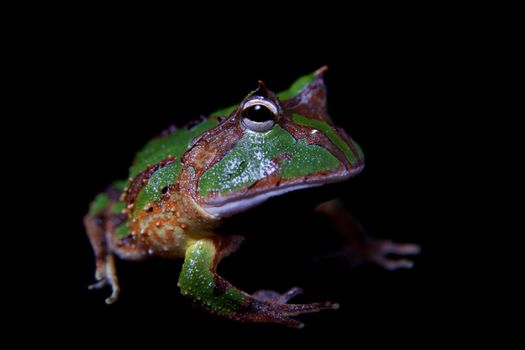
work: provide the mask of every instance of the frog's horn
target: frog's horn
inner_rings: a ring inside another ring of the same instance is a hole
[[[277,98],[275,94],[275,93],[268,89],[266,87],[263,81],[259,80],[258,82],[259,86],[256,90],[249,94],[248,98],[252,97],[253,96],[259,96],[272,101],[277,104]]]
[[[321,67],[314,72],[314,74],[316,77],[321,76],[328,70],[328,66],[326,65],[325,65]]]
[[[293,83],[289,89],[280,93],[279,96],[283,102],[283,107],[287,115],[299,114],[310,118],[322,120],[331,124],[327,109],[326,100],[326,90],[323,78],[323,74],[328,70],[328,66],[322,66],[313,73],[299,78]]]
[[[253,95],[255,95],[264,97],[268,97],[269,93],[269,91],[262,80],[259,80],[258,83],[258,87],[253,93]]]

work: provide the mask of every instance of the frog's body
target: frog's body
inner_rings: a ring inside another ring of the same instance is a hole
[[[106,300],[109,304],[117,299],[119,290],[113,258],[114,254],[126,260],[140,260],[152,256],[186,259],[178,282],[183,293],[212,312],[237,320],[260,322],[276,322],[298,327],[302,324],[288,316],[338,307],[336,303],[287,304],[288,299],[300,292],[296,287],[283,295],[265,291],[250,295],[239,290],[216,274],[216,266],[221,259],[235,250],[243,239],[237,236],[220,236],[213,233],[221,225],[221,219],[249,209],[272,197],[291,191],[344,180],[359,173],[364,165],[363,155],[358,145],[341,129],[334,126],[327,115],[325,87],[322,78],[323,68],[313,74],[301,78],[287,90],[277,95],[266,89],[262,84],[238,106],[219,111],[187,128],[169,130],[150,142],[138,153],[130,171],[129,182],[116,182],[104,193],[97,196],[85,218],[85,226],[96,256],[97,268],[95,289],[111,284],[114,293]],[[413,245],[397,245],[391,243],[380,245],[385,252],[414,253],[419,249]],[[386,259],[379,252],[374,259],[388,268],[408,267],[408,261],[398,262]],[[336,220],[341,210],[338,206],[324,205],[324,211]]]

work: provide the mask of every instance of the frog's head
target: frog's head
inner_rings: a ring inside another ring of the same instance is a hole
[[[193,180],[190,188],[197,203],[209,213],[219,217],[229,216],[257,205],[271,197],[283,194],[290,191],[342,181],[359,173],[364,168],[364,158],[360,147],[348,136],[344,130],[334,125],[328,116],[326,105],[326,91],[322,76],[324,67],[314,73],[299,79],[286,91],[276,94],[269,90],[260,81],[258,89],[249,94],[233,112],[216,127],[200,136],[183,161],[191,170]]]

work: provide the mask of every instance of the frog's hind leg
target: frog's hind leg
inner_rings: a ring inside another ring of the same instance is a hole
[[[419,245],[410,243],[399,243],[388,240],[374,238],[368,235],[365,230],[361,225],[344,207],[340,201],[336,200],[332,200],[321,204],[316,209],[317,211],[327,216],[336,227],[337,231],[344,237],[345,241],[343,248],[336,252],[325,255],[324,258],[336,257],[344,259],[354,266],[359,265],[365,262],[372,262],[388,270],[409,269],[414,266],[414,262],[406,257],[408,256],[420,254],[421,248]],[[396,254],[399,258],[389,257]]]
[[[252,296],[236,288],[223,278],[217,274],[216,270],[219,260],[233,251],[232,247],[238,246],[239,238],[221,236],[220,237],[208,238],[198,240],[188,247],[185,260],[178,284],[183,294],[189,297],[196,303],[210,311],[230,319],[246,322],[261,322],[280,323],[291,327],[302,328],[304,324],[290,317],[306,313],[312,313],[327,309],[337,309],[340,305],[330,302],[326,302],[307,304],[287,304],[288,300],[302,292],[299,288],[294,288],[283,294],[267,290],[255,292]]]

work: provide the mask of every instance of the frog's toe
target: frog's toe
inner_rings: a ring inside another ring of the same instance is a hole
[[[104,264],[102,269],[97,268],[95,276],[97,282],[88,286],[88,290],[96,290],[101,289],[109,285],[111,287],[112,291],[111,295],[105,299],[106,304],[112,304],[117,300],[120,293],[120,289],[116,272],[114,258],[112,254],[108,254],[105,258]]]
[[[117,281],[113,278],[108,278],[104,277],[104,278],[97,282],[88,286],[89,291],[90,290],[95,290],[102,289],[107,286],[111,286],[112,291],[111,295],[107,298],[105,299],[105,303],[109,305],[109,304],[113,304],[116,300],[117,302],[120,292],[120,288]]]
[[[306,313],[311,313],[318,312],[324,310],[337,310],[341,306],[337,303],[331,302],[318,302],[320,303],[300,304],[282,304],[280,308],[279,307],[280,311],[284,313],[288,316],[295,316]]]
[[[406,255],[415,255],[421,253],[421,248],[418,244],[404,243],[397,243],[390,240],[379,240],[378,242],[380,251],[384,254],[388,254],[393,253],[391,254]]]
[[[254,321],[279,323],[289,327],[291,327],[299,329],[304,328],[304,323],[290,317],[292,316],[296,316],[308,313],[318,312],[324,310],[336,310],[339,308],[339,304],[330,302],[326,302],[322,303],[302,304],[269,304],[259,305],[257,313],[248,318]]]
[[[252,295],[255,299],[262,301],[279,304],[285,304],[291,299],[303,293],[302,289],[298,287],[293,287],[287,292],[282,294],[272,290],[260,290],[256,292]]]
[[[305,304],[281,304],[274,302],[261,302],[253,308],[257,310],[255,314],[251,315],[252,320],[256,320],[258,321],[280,323],[291,327],[300,329],[304,327],[303,323],[290,317],[292,317],[307,313],[315,313],[324,310],[335,310],[339,308],[339,304],[331,302],[325,302]]]
[[[414,262],[408,259],[404,258],[397,259],[388,257],[391,254],[400,256],[411,255],[416,255],[421,252],[421,248],[419,245],[415,244],[397,243],[389,240],[375,240],[373,244],[372,254],[371,252],[370,260],[376,263],[387,270],[395,270],[404,268],[409,269],[414,266]]]
[[[325,310],[335,310],[339,308],[339,304],[332,302],[325,302],[305,304],[286,304],[289,300],[303,292],[301,288],[295,287],[285,293],[281,294],[275,291],[265,290],[258,291],[252,295],[253,299],[251,309],[254,311],[245,319],[253,321],[271,322],[280,323],[291,327],[300,329],[304,327],[303,323],[297,320],[291,318],[291,316],[296,316],[307,313],[313,313]]]
[[[113,269],[109,268],[108,270],[108,274],[106,279],[111,287],[112,291],[112,293],[109,297],[105,299],[105,303],[109,305],[114,303],[117,300],[120,293],[120,289],[117,276],[115,271],[114,269],[114,265],[112,265]]]
[[[96,290],[104,288],[107,284],[107,280],[104,278],[97,282],[90,285],[88,287],[89,290]]]
[[[117,300],[120,293],[120,289],[117,285],[116,288],[113,285],[112,288],[112,293],[109,297],[105,299],[105,303],[109,305],[114,303]]]

